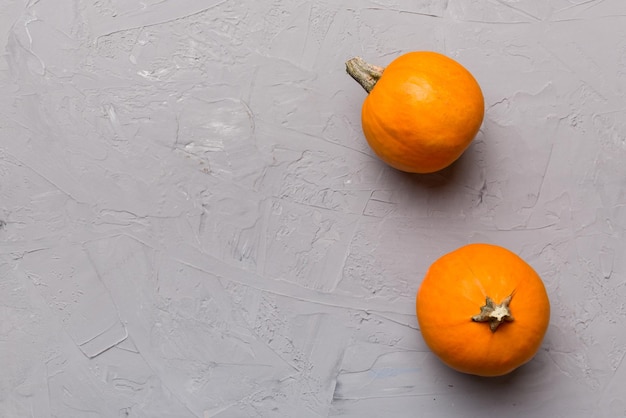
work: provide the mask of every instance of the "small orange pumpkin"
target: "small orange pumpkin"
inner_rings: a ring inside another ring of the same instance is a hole
[[[435,52],[421,51],[404,54],[393,61],[385,68],[370,65],[357,56],[345,63],[347,71],[369,93],[362,107],[362,126],[364,134],[371,148],[386,163],[399,170],[415,173],[431,173],[447,167],[460,157],[470,144],[478,132],[484,118],[484,99],[479,85],[470,72],[453,59]]]
[[[469,244],[441,257],[431,265],[417,293],[416,311],[420,329],[426,344],[445,364],[458,371],[481,376],[497,376],[507,374],[530,360],[538,350],[548,327],[550,312],[550,304],[543,282],[531,266],[514,253],[499,246],[487,244]]]

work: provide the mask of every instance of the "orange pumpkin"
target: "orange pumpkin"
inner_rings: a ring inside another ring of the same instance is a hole
[[[444,255],[431,265],[417,293],[416,311],[420,329],[427,346],[446,364],[457,371],[482,376],[497,376],[507,374],[530,360],[539,348],[548,326],[550,313],[550,305],[543,282],[534,269],[518,256],[505,248],[488,244],[470,244]]]
[[[408,53],[397,58],[385,68],[370,65],[357,56],[346,63],[347,72],[369,92],[362,108],[362,128],[369,145],[381,159],[396,169],[416,173],[431,173],[447,167],[460,157],[479,131],[484,115],[484,99],[480,88],[473,75],[455,60],[435,52],[422,51]]]

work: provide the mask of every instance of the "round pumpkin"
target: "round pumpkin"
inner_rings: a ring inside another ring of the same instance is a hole
[[[484,118],[484,99],[479,85],[471,73],[455,60],[436,52],[419,51],[405,54],[392,61],[386,68],[370,65],[357,56],[346,63],[347,72],[369,93],[363,104],[361,117],[363,131],[369,145],[378,156],[389,165],[402,171],[417,173],[429,173],[441,170],[456,161],[468,147],[478,132]]]
[[[550,312],[550,305],[546,290],[540,277],[523,259],[503,247],[487,244],[470,244],[442,256],[430,266],[417,293],[416,308],[417,317],[422,335],[429,348],[446,364],[457,371],[480,376],[500,376],[510,372],[529,361],[537,352],[548,327]]]

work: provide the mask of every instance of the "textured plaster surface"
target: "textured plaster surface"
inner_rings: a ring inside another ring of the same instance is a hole
[[[622,0],[239,0],[2,0],[0,12],[0,417],[110,418],[506,416],[613,417],[626,415],[626,3]],[[442,254],[475,240],[503,245],[525,258],[543,277],[553,305],[550,327],[539,353],[529,364],[503,379],[480,379],[450,371],[431,354],[421,338],[414,313],[414,297],[427,267]],[[403,52],[425,49],[443,52],[469,68],[484,89],[487,113],[479,136],[459,162],[443,172],[423,177],[391,170],[371,154],[360,129],[360,107],[366,93],[344,72],[344,61],[356,55],[383,66]]]

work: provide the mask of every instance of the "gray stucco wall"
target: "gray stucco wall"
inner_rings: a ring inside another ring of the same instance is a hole
[[[399,417],[494,416],[613,417],[626,415],[626,257],[626,4],[621,0],[374,0],[370,1],[3,0],[0,9],[0,417]],[[543,276],[553,305],[549,331],[536,359],[509,376],[481,380],[449,370],[430,353],[421,338],[414,313],[414,297],[427,267],[440,255],[475,240],[502,245],[518,253]],[[360,107],[366,93],[345,74],[344,61],[357,54],[380,66],[411,50],[436,50],[457,59],[475,75],[486,96],[486,118],[475,143],[454,166],[435,175],[419,176],[394,172],[371,154],[360,129]]]

